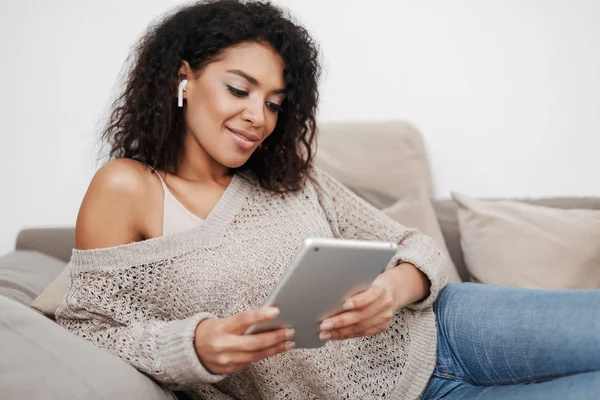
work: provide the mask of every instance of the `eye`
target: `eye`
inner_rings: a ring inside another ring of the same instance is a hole
[[[227,85],[228,90],[235,96],[238,97],[244,97],[248,95],[248,92],[241,90],[229,85]]]
[[[283,111],[282,107],[278,104],[271,102],[266,102],[267,107],[270,111],[279,113]]]

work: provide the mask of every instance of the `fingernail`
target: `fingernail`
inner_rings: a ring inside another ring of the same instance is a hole
[[[329,321],[325,322],[323,322],[319,328],[320,330],[325,331],[329,329],[333,328],[333,323]]]
[[[267,310],[266,313],[265,313],[267,317],[273,317],[279,314],[279,309],[277,308],[272,307]]]
[[[350,310],[354,308],[354,305],[352,301],[348,301],[343,304],[343,309],[347,311],[348,310]]]
[[[287,342],[285,346],[286,350],[289,350],[295,347],[295,342]]]
[[[321,332],[319,336],[320,340],[328,340],[331,336],[331,334],[327,332]]]
[[[285,335],[287,339],[290,339],[295,334],[295,330],[293,329],[289,329],[287,330]]]
[[[328,330],[332,328],[333,327],[333,323],[331,322],[323,322],[320,326],[320,330]]]

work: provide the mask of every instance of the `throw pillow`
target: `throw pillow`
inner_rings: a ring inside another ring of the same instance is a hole
[[[461,245],[465,258],[466,266],[475,282],[527,288],[561,289],[590,288],[600,288],[600,211],[575,209],[565,210],[523,203],[516,201],[479,201],[454,192],[452,197],[459,207],[458,215],[461,237]]]
[[[433,196],[433,186],[429,164],[420,132],[411,124],[401,121],[382,121],[380,122],[349,122],[325,123],[319,125],[319,133],[318,148],[315,154],[315,164],[345,185],[353,187],[370,188],[396,198],[416,190],[425,190],[428,196]]]
[[[69,264],[67,264],[60,273],[43,291],[39,296],[35,298],[31,304],[31,307],[37,311],[51,318],[55,318],[55,313],[66,291],[66,287],[69,271]]]
[[[417,195],[408,196],[398,201],[390,207],[382,211],[396,221],[408,227],[415,228],[424,234],[430,236],[435,242],[446,258],[446,267],[448,282],[461,282],[459,275],[452,261],[445,243],[444,238],[434,211],[430,201],[425,194]]]

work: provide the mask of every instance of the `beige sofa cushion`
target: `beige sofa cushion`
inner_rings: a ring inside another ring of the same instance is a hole
[[[29,305],[60,272],[64,267],[66,262],[36,251],[31,251],[19,250],[0,257],[0,294],[26,305]]]
[[[428,197],[433,197],[432,180],[424,146],[418,131],[407,122],[398,122],[340,123],[320,123],[317,150],[315,161],[319,167],[347,186],[357,189],[371,189],[391,196],[397,199],[408,194],[424,190]]]
[[[461,237],[461,244],[467,268],[474,281],[491,284],[496,284],[517,287],[555,289],[600,288],[600,211],[575,209],[571,210],[563,210],[528,204],[515,201],[479,201],[454,192],[453,199],[459,206],[458,214]]]
[[[430,236],[435,242],[446,258],[446,266],[448,282],[461,282],[461,279],[451,258],[445,243],[444,238],[431,203],[429,199],[423,194],[419,195],[407,196],[400,200],[390,207],[383,210],[383,212],[395,220],[408,227],[415,228],[426,235]]]

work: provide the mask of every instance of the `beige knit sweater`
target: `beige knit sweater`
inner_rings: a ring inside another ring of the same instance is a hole
[[[141,371],[174,389],[187,391],[194,397],[208,399],[418,399],[433,370],[436,357],[436,327],[431,305],[445,281],[442,258],[431,239],[414,230],[405,228],[359,198],[325,173],[315,169],[302,192],[282,196],[263,190],[251,175],[236,175],[206,220],[197,228],[172,235],[105,249],[73,251],[66,295],[57,311],[57,321],[65,328],[122,358]],[[306,237],[335,237],[394,241],[399,244],[399,250],[390,267],[401,261],[413,263],[431,279],[431,294],[425,299],[397,312],[388,330],[372,337],[327,342],[321,349],[296,349],[259,361],[232,375],[218,376],[210,374],[202,365],[195,353],[193,342],[195,328],[200,321],[209,317],[228,317],[248,309],[259,308]]]

